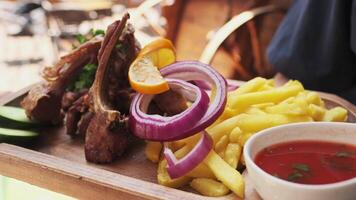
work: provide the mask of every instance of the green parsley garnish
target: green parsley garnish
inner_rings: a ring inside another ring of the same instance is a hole
[[[105,35],[105,31],[101,29],[91,29],[91,33],[93,37],[101,35],[104,36]]]
[[[123,48],[123,44],[121,43],[119,43],[115,45],[115,47],[118,51],[119,50]]]
[[[299,163],[295,164],[293,166],[294,169],[300,171],[305,172],[309,172],[310,170],[309,166],[305,164]]]
[[[288,176],[287,180],[290,181],[295,182],[299,179],[304,177],[305,176],[301,173],[297,171],[295,171],[290,174]]]
[[[76,38],[79,43],[82,44],[88,41],[88,40],[84,35],[80,34],[79,34],[75,36],[77,37]]]
[[[92,38],[97,36],[100,35],[104,36],[105,35],[105,31],[100,29],[91,29],[89,33],[85,35],[79,34],[75,36],[77,41],[80,43],[78,44],[82,44],[88,41]],[[73,44],[73,48],[76,48],[75,44],[74,46]]]
[[[73,91],[80,91],[81,89],[90,88],[94,81],[97,68],[97,65],[93,64],[88,64],[86,65],[85,65],[82,71],[79,75],[77,79],[68,87],[68,90]]]

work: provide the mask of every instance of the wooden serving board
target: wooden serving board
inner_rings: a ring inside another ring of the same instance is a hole
[[[73,139],[64,133],[64,129],[60,127],[55,128],[44,128],[41,130],[42,134],[38,142],[33,146],[29,148],[25,148],[3,143],[0,144],[0,174],[30,183],[31,184],[80,199],[95,200],[103,199],[107,200],[112,199],[181,199],[191,199],[195,200],[202,199],[212,199],[223,200],[238,199],[235,195],[231,194],[223,197],[215,198],[202,196],[188,189],[182,190],[165,187],[157,184],[156,177],[157,165],[152,163],[144,157],[144,141],[137,141],[129,147],[123,157],[113,163],[104,165],[99,165],[86,162],[84,155],[84,142],[81,138]],[[354,105],[341,98],[331,94],[321,93],[328,106],[340,105],[349,110],[349,122],[356,122],[356,109]],[[20,101],[30,88],[26,88],[16,93],[0,98],[0,105],[11,105],[18,106]],[[258,194],[254,191],[253,187],[246,173],[244,173],[246,180],[246,199],[251,200],[260,200]]]

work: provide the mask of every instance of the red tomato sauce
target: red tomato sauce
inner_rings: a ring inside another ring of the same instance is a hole
[[[279,178],[292,182],[307,184],[325,184],[338,182],[356,177],[356,146],[339,143],[335,143],[319,141],[292,141],[294,142],[279,143],[266,148],[259,152],[255,158],[255,163],[266,172]]]

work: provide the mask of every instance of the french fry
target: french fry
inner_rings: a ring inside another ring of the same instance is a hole
[[[305,111],[307,110],[309,104],[306,98],[306,96],[302,95],[300,95],[296,97],[293,102],[295,105],[299,107]]]
[[[220,181],[238,196],[238,197],[243,198],[244,196],[244,189],[245,187],[242,175],[235,169],[233,168],[228,164],[213,150],[207,155],[207,156],[204,161],[204,162],[212,171],[218,180]]]
[[[164,159],[159,162],[157,173],[157,180],[160,185],[163,185],[168,187],[177,188],[181,187],[187,184],[191,181],[192,178],[187,176],[183,176],[175,179],[171,179],[166,169],[167,163],[168,162]]]
[[[293,97],[290,97],[280,102],[281,103],[292,103],[294,101],[295,97],[296,96],[291,96]]]
[[[267,113],[263,111],[259,108],[255,107],[252,107],[248,108],[245,112],[245,113],[250,114],[265,114]]]
[[[200,193],[206,196],[215,197],[223,196],[229,193],[230,190],[223,184],[215,180],[206,178],[194,178],[190,184],[191,187]]]
[[[235,125],[239,127],[243,132],[257,132],[267,128],[274,127],[274,126],[286,124],[296,122],[313,121],[311,117],[307,116],[294,116],[279,114],[241,114],[236,117],[237,118],[236,123]]]
[[[169,187],[176,188],[183,186],[190,182],[192,178],[186,175],[175,179],[171,179],[168,173],[166,168],[167,166],[167,161],[166,159],[162,159],[159,163],[157,173],[157,180],[159,184]],[[185,145],[185,146],[181,148],[174,153],[177,158],[179,159],[187,155],[192,148],[190,145]]]
[[[184,146],[175,152],[174,151],[174,155],[175,155],[177,159],[179,159],[183,157],[189,153],[193,147],[190,145],[186,145]]]
[[[280,103],[276,105],[264,108],[267,113],[274,114],[278,114],[297,115],[307,115],[307,104],[302,104],[301,100],[300,103]]]
[[[275,80],[273,79],[268,79],[266,83],[270,86],[275,87]]]
[[[188,173],[187,176],[195,178],[205,178],[216,179],[215,175],[212,172],[204,163],[202,163],[200,164]]]
[[[324,104],[324,102],[321,98],[319,94],[315,92],[307,92],[306,97],[307,100],[309,104],[314,104],[322,107],[326,106]]]
[[[251,107],[254,108],[264,109],[270,106],[276,105],[275,104],[270,102],[268,103],[264,103],[252,105]]]
[[[313,104],[309,104],[308,108],[308,112],[309,116],[311,116],[314,120],[319,121],[321,121],[323,118],[325,114],[326,110],[326,109],[320,106]]]
[[[295,80],[290,80],[283,85],[281,86],[283,87],[287,87],[295,85],[302,85],[299,81]]]
[[[347,119],[347,110],[343,108],[339,107],[336,107],[329,110],[327,110],[324,116],[323,121],[328,121],[339,122],[346,121]]]
[[[296,116],[288,115],[286,116],[289,121],[289,123],[305,122],[312,122],[314,121],[313,118],[307,115],[303,116]]]
[[[284,86],[271,90],[249,93],[233,96],[230,97],[230,102],[229,107],[231,108],[239,111],[244,110],[248,107],[255,104],[267,103],[268,102],[277,103],[297,94],[302,91],[303,91],[303,86],[298,82],[294,82],[286,86]]]
[[[238,143],[240,146],[244,146],[247,141],[254,133],[246,132],[244,132],[239,138]]]
[[[258,91],[258,89],[266,84],[267,80],[263,78],[259,77],[257,77],[247,82],[238,88],[236,90],[229,93],[229,97],[243,94],[248,93],[254,92]]]
[[[234,143],[238,143],[240,136],[242,133],[241,129],[237,126],[230,132],[229,137],[230,142]]]
[[[147,158],[154,163],[157,163],[159,161],[160,157],[160,153],[162,149],[162,144],[159,142],[154,142],[148,141],[145,148],[145,152],[146,158]]]
[[[267,82],[261,87],[256,91],[265,91],[270,90],[275,88],[276,87],[269,85]]]
[[[166,142],[166,146],[168,143],[168,147],[174,152],[178,150],[186,145],[186,142],[181,140],[176,140],[178,141]]]
[[[214,124],[215,125],[223,121],[224,120],[225,120],[236,115],[237,111],[228,107],[228,106],[227,104],[222,114]]]
[[[229,137],[227,134],[225,135],[219,139],[219,141],[215,144],[215,148],[214,148],[217,153],[222,157],[224,157],[224,153],[227,145],[228,145],[229,141]]]
[[[226,119],[223,118],[224,112],[215,122],[205,129],[207,131],[211,129],[216,126],[216,125],[220,123],[224,120]]]
[[[181,148],[186,145],[190,145],[192,146],[196,144],[200,138],[201,136],[201,134],[195,134],[195,135],[179,140],[171,142],[172,143],[171,145],[172,151],[175,151]]]
[[[300,82],[296,81],[290,81],[280,87],[275,87],[274,79],[268,80],[261,78],[255,78],[232,92],[229,92],[226,106],[222,115],[211,125],[206,130],[212,138],[214,142],[214,147],[207,156],[204,161],[184,176],[173,180],[170,178],[166,169],[167,161],[163,160],[159,162],[157,179],[160,184],[172,187],[179,187],[184,185],[191,181],[191,186],[197,191],[206,196],[221,196],[227,194],[231,189],[238,197],[243,198],[244,192],[244,184],[242,176],[236,168],[242,169],[245,162],[242,150],[247,140],[255,133],[264,129],[280,125],[297,122],[318,121],[345,121],[347,118],[347,111],[341,107],[337,107],[330,110],[326,109],[323,101],[320,97],[318,93],[305,90]],[[191,137],[169,143],[169,147],[174,150],[178,150],[173,154],[179,159],[188,154],[200,138],[201,134],[197,134]],[[146,150],[149,158],[157,162],[160,151],[148,145]],[[213,95],[216,93],[213,87]]]
[[[241,117],[241,115],[237,115],[239,116],[232,117],[223,121],[215,126],[208,130],[207,131],[210,135],[212,138],[214,142],[214,144],[223,136],[226,134],[231,132],[237,125],[237,123]]]
[[[278,114],[247,114],[243,113],[225,120],[219,124],[215,126],[208,131],[214,142],[215,143],[222,137],[227,133],[230,133],[235,127],[239,127],[243,132],[257,132],[267,128],[274,127],[274,126],[286,124],[296,122],[313,121],[312,117],[306,116],[293,116]]]
[[[239,144],[233,143],[229,143],[226,148],[224,156],[224,160],[233,168],[236,169],[238,165],[238,162],[240,158],[242,152],[242,148]]]
[[[235,125],[239,127],[243,132],[257,132],[261,130],[275,126],[289,123],[289,121],[286,116],[278,114],[257,114],[259,115],[253,114],[255,115],[247,114],[241,114],[236,117],[237,119]]]

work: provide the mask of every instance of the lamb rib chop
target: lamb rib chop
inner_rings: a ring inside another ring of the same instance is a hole
[[[61,58],[59,62],[53,67],[49,68],[45,68],[44,72],[45,83],[39,84],[33,87],[21,103],[22,107],[26,110],[26,113],[30,119],[45,123],[56,124],[62,120],[61,107],[62,98],[67,87],[71,82],[81,71],[85,64],[95,61],[101,44],[101,40],[95,38],[85,43],[67,55]]]
[[[131,25],[126,23],[130,15],[125,14],[121,21],[117,21],[108,27],[106,34],[103,39],[94,38],[79,47],[66,56],[62,57],[58,63],[52,68],[47,68],[43,71],[46,82],[38,85],[31,89],[29,93],[24,99],[21,104],[30,118],[42,122],[56,124],[62,120],[62,114],[66,115],[65,125],[67,134],[73,136],[78,135],[85,135],[85,155],[88,162],[103,163],[111,162],[116,158],[125,150],[131,138],[128,127],[128,119],[130,103],[134,92],[129,85],[128,76],[128,69],[131,63],[135,59],[140,48],[134,36],[134,31]],[[71,84],[85,68],[86,64],[99,64],[96,70],[95,79],[89,90],[86,89],[74,92],[68,89]]]
[[[90,102],[90,111],[94,113],[86,132],[85,145],[85,154],[87,161],[98,163],[106,163],[111,162],[123,153],[129,143],[131,135],[128,128],[128,113],[131,97],[133,93],[128,81],[128,70],[129,66],[136,56],[139,49],[133,34],[133,30],[130,24],[126,25],[129,15],[125,14],[122,20],[114,22],[108,28],[98,55],[98,67],[94,82],[89,92]]]

